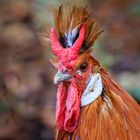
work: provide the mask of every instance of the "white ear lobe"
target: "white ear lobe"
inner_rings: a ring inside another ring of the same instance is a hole
[[[81,107],[85,106],[91,103],[98,98],[101,94],[103,89],[101,76],[100,75],[99,73],[95,73],[97,74],[92,74],[90,77],[89,82],[86,88],[81,97]]]

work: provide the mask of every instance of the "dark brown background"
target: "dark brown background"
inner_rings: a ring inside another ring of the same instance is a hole
[[[51,55],[50,49],[46,47],[41,46],[37,33],[45,30],[45,28],[50,26],[53,21],[51,10],[60,3],[58,0],[1,0],[0,3],[0,140],[51,140],[53,136],[55,104],[56,100],[55,96],[56,94],[56,88],[53,84],[53,76],[56,72],[49,63],[48,59]],[[89,4],[90,9],[101,19],[105,29],[105,31],[95,45],[93,55],[100,60],[100,61],[112,74],[115,79],[138,100],[140,101],[140,58],[140,3],[135,0],[93,0],[89,0],[86,2],[82,2]]]

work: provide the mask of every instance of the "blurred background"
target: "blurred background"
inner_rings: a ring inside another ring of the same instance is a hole
[[[54,123],[56,95],[56,88],[53,84],[53,77],[56,71],[52,67],[48,60],[51,55],[50,49],[41,45],[39,40],[38,33],[46,30],[46,28],[53,24],[53,20],[52,9],[56,7],[61,2],[57,0],[0,0],[0,140],[52,140],[53,138]],[[100,18],[103,25],[104,25],[105,31],[96,42],[93,54],[106,68],[121,85],[140,103],[140,27],[140,5],[139,0],[95,0],[88,0],[82,2],[91,6],[88,7],[93,11],[96,16]],[[71,1],[72,4],[74,1]]]

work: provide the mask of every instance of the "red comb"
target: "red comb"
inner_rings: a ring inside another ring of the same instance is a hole
[[[60,43],[55,30],[52,26],[52,28],[50,36],[50,40],[53,53],[56,55],[61,64],[68,68],[73,67],[73,66],[75,63],[78,56],[78,53],[83,43],[85,34],[85,24],[83,24],[80,29],[79,34],[79,36],[73,45],[74,46],[72,46],[69,48],[63,48],[61,44],[62,43]]]

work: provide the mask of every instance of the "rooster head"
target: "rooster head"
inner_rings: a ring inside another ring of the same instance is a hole
[[[56,111],[56,124],[57,128],[70,132],[74,131],[77,125],[80,113],[80,108],[90,103],[99,96],[102,90],[101,78],[99,74],[95,72],[96,68],[95,65],[98,66],[97,60],[93,60],[92,56],[90,55],[91,47],[94,43],[98,36],[102,31],[98,23],[92,16],[88,11],[86,7],[64,6],[61,5],[56,11],[55,18],[55,22],[56,28],[52,27],[50,34],[50,41],[52,50],[55,56],[55,58],[51,60],[52,64],[56,67],[58,71],[54,78],[54,83],[58,85],[57,100]],[[97,93],[94,96],[94,89]],[[96,87],[93,89],[90,87]],[[92,92],[92,95],[89,94]]]

